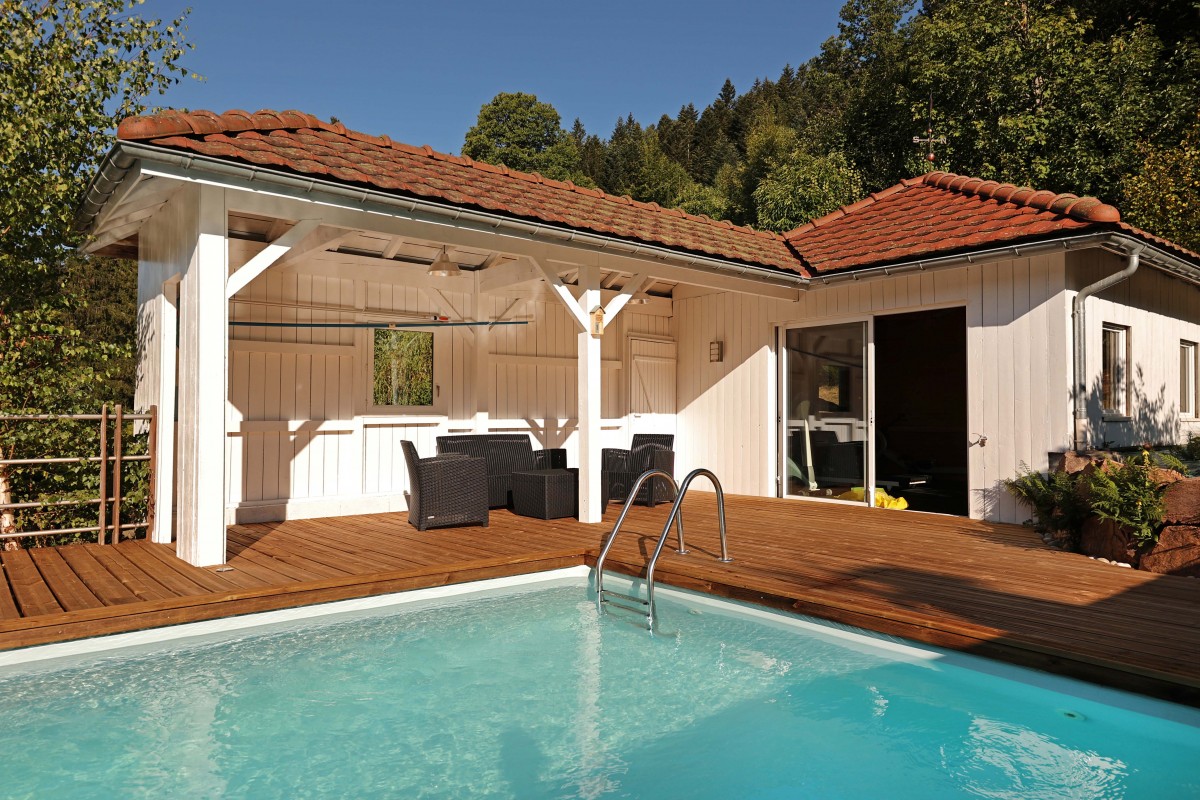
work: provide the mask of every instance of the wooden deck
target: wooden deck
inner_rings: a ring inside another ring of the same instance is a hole
[[[696,493],[685,506],[690,554],[681,557],[668,549],[657,567],[662,582],[769,605],[1200,706],[1200,580],[1141,574],[1049,549],[1029,530],[947,517],[827,504],[740,497],[728,499],[729,545],[734,564],[718,564],[713,496]],[[0,553],[5,580],[0,582],[0,649],[16,647],[486,578],[593,563],[616,510],[610,507],[606,526],[586,526],[571,520],[539,521],[493,511],[491,527],[415,531],[399,513],[230,527],[228,568],[195,569],[175,558],[171,547],[136,541],[110,546],[84,545]],[[666,506],[634,510],[609,560],[615,570],[637,573],[666,516]]]

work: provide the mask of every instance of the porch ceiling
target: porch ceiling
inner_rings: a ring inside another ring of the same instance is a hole
[[[344,260],[351,266],[363,264],[362,258],[378,261],[379,265],[414,266],[425,267],[431,264],[444,247],[450,260],[466,272],[477,272],[505,266],[519,261],[519,257],[493,250],[401,236],[372,231],[353,231],[323,254],[322,258],[351,257]],[[274,242],[299,221],[236,212],[229,215],[229,238],[264,243]],[[631,272],[601,269],[600,282],[603,289],[621,291],[634,276]],[[641,289],[649,296],[670,298],[677,282],[650,278]],[[558,273],[564,283],[575,286],[578,282],[578,269],[564,269]],[[396,283],[402,283],[404,272],[396,271]]]

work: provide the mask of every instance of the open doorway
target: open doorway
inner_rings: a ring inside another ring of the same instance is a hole
[[[875,375],[875,462],[876,486],[907,499],[910,509],[960,515],[968,515],[968,470],[967,365],[965,308],[951,308],[875,317],[874,325]]]

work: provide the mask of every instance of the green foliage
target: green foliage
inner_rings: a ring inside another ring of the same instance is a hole
[[[950,141],[935,148],[934,168],[1100,197],[1121,207],[1130,221],[1195,249],[1200,247],[1200,165],[1200,6],[1192,0],[1168,0],[1139,4],[1104,0],[850,0],[843,7],[837,32],[825,42],[819,55],[798,67],[786,66],[776,80],[759,79],[743,95],[727,80],[713,101],[701,110],[691,103],[645,127],[627,116],[606,142],[579,129],[574,141],[591,149],[581,170],[606,191],[781,231],[930,168],[912,137],[926,132],[932,94],[934,133]],[[644,164],[658,154],[684,170],[694,183],[680,188],[676,171]],[[657,133],[657,151],[647,152],[640,142]]]
[[[758,184],[752,194],[757,216],[757,226],[769,230],[786,231],[829,213],[862,197],[864,193],[864,184],[861,176],[841,152],[818,156],[797,151],[773,168]]]
[[[1146,145],[1143,152],[1144,162],[1141,171],[1128,177],[1124,186],[1127,199],[1125,218],[1130,222],[1193,250],[1200,251],[1200,114],[1178,144],[1173,146]]]
[[[1139,546],[1148,546],[1156,542],[1165,511],[1162,499],[1167,487],[1155,481],[1153,473],[1156,466],[1149,452],[1144,450],[1140,455],[1120,464],[1113,463],[1107,470],[1095,470],[1090,476],[1088,486],[1091,510],[1097,517],[1115,522],[1130,531],[1132,537]]]
[[[48,0],[36,3],[19,0],[1,0],[0,15],[0,104],[0,252],[29,262],[54,257],[73,242],[69,224],[95,164],[108,147],[118,120],[144,110],[143,98],[172,84],[186,72],[177,64],[185,51],[182,36],[183,17],[169,22],[144,18],[135,13],[142,0]]]
[[[374,350],[373,401],[378,406],[429,406],[433,404],[434,336],[430,332],[379,329],[374,332]]]
[[[576,139],[562,129],[560,115],[552,105],[538,101],[535,95],[523,93],[499,93],[488,103],[481,107],[476,124],[466,133],[463,149],[463,155],[492,164],[502,164],[516,170],[527,172],[537,172],[547,177],[559,180],[570,179],[580,172],[580,155]],[[578,131],[582,132],[582,125],[577,125]]]
[[[171,21],[145,18],[136,13],[141,0],[48,0],[38,3],[0,0],[0,241],[0,411],[11,414],[93,412],[105,401],[129,402],[132,379],[132,274],[127,265],[120,267],[71,253],[80,240],[71,227],[73,214],[119,120],[143,111],[145,96],[163,91],[186,73],[178,64],[184,53],[182,18]],[[0,423],[0,458],[75,454],[70,448],[84,446],[79,436],[25,423]],[[0,470],[0,494],[21,502],[62,494],[73,471],[69,468]],[[16,524],[12,514],[0,514],[0,529]],[[73,477],[80,480],[96,468],[80,466]]]
[[[1194,434],[1190,434],[1186,443],[1178,448],[1179,457],[1187,461],[1200,461],[1200,435]]]
[[[1035,517],[1035,525],[1040,531],[1065,534],[1072,547],[1077,546],[1080,529],[1089,511],[1086,503],[1080,499],[1076,484],[1076,476],[1060,471],[1055,471],[1045,474],[1033,471],[1023,462],[1016,478],[1004,480],[1005,488],[1015,497],[1033,510]]]

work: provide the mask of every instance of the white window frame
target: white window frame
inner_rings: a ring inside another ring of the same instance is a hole
[[[1131,344],[1130,327],[1107,322],[1102,325],[1101,344],[1101,363],[1100,368],[1101,390],[1100,400],[1103,417],[1110,420],[1125,420],[1130,418],[1131,399],[1130,394],[1130,362]],[[1117,407],[1108,407],[1105,403],[1103,387],[1105,382],[1104,376],[1107,369],[1107,361],[1104,357],[1104,343],[1110,333],[1118,335],[1118,345],[1117,349],[1119,354],[1118,373],[1112,380],[1117,384],[1114,389],[1114,395],[1118,401]]]
[[[448,391],[444,390],[442,378],[452,372],[451,359],[453,346],[451,330],[437,327],[408,329],[399,324],[367,319],[362,321],[375,326],[362,331],[361,347],[364,354],[363,362],[365,369],[361,379],[361,385],[366,413],[377,416],[421,417],[443,417],[448,404]],[[433,334],[433,403],[427,406],[405,406],[379,405],[374,402],[375,330],[386,330],[393,324],[399,329]]]
[[[1179,408],[1180,416],[1186,418],[1195,418],[1197,406],[1197,343],[1186,340],[1180,340],[1180,404]]]

